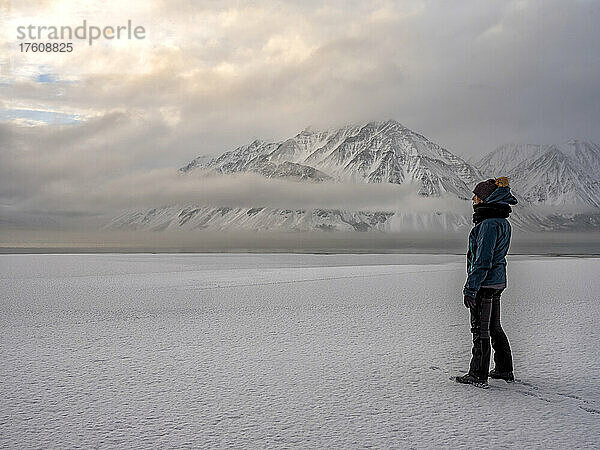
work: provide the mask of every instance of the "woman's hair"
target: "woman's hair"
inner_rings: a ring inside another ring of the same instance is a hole
[[[507,177],[499,177],[491,181],[497,186],[500,187],[508,187],[509,185],[509,181]]]

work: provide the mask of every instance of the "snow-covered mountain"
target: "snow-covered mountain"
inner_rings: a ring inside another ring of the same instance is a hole
[[[549,146],[533,144],[504,144],[483,157],[475,163],[482,173],[493,176],[489,174],[508,174],[524,161],[537,158],[546,151]]]
[[[556,207],[559,214],[561,208],[568,209],[572,207],[600,208],[600,145],[582,140],[572,140],[560,145],[504,145],[482,158],[476,165],[487,176],[508,176],[514,191],[533,205]]]
[[[321,181],[325,179],[369,183],[417,184],[419,195],[437,196],[449,193],[464,199],[471,198],[471,186],[482,175],[464,160],[395,121],[390,120],[382,122],[372,122],[362,126],[350,126],[324,131],[305,130],[289,139],[274,144],[258,140],[208,161],[200,157],[195,159],[180,170],[185,173],[201,168],[223,173],[253,171],[267,176],[288,177],[299,177],[305,180]]]
[[[183,177],[200,168],[204,173],[229,174],[243,172],[253,172],[269,178],[282,178],[294,181],[311,182],[389,183],[411,185],[420,196],[458,198],[466,201],[470,199],[472,186],[482,175],[461,158],[393,120],[389,120],[326,130],[307,129],[292,137],[279,142],[268,142],[257,140],[216,157],[199,156],[179,170]],[[280,229],[299,230],[352,230],[356,231],[379,230],[450,230],[468,227],[471,218],[463,212],[445,212],[387,211],[373,212],[332,209],[294,209],[270,208],[259,204],[250,208],[242,208],[225,205],[221,207],[181,204],[141,211],[126,211],[109,224],[109,228],[124,228],[161,230],[170,229],[206,229],[221,230],[235,228],[258,230]]]
[[[349,211],[334,209],[287,209],[258,207],[254,208],[210,207],[177,205],[167,207],[157,208],[147,211],[134,211],[126,212],[112,221],[110,225],[110,229],[126,229],[159,231],[204,229],[218,231],[238,229],[262,231],[273,230],[306,231],[420,231],[424,230],[437,231],[456,231],[469,226],[471,218],[459,213],[422,212],[400,211],[393,212],[385,211],[381,212]]]
[[[550,215],[537,209],[534,205],[561,205],[573,203],[597,208],[600,204],[597,198],[599,154],[597,145],[574,140],[562,146],[520,145],[504,145],[480,160],[478,168],[395,121],[389,120],[326,130],[307,130],[280,142],[268,142],[257,140],[216,157],[199,156],[180,169],[181,176],[186,176],[201,168],[202,173],[223,174],[252,172],[268,178],[281,178],[298,182],[314,182],[389,183],[412,186],[420,196],[464,200],[465,208],[461,211],[425,211],[402,210],[373,212],[332,209],[295,209],[274,208],[259,204],[244,208],[225,205],[218,207],[184,204],[172,205],[141,211],[127,211],[111,221],[107,228],[164,230],[173,229],[212,229],[288,230],[391,231],[420,230],[453,231],[471,227],[469,208],[473,185],[487,176],[508,175],[520,203],[511,216],[514,227],[531,230],[579,228],[596,229],[600,227],[600,210],[594,215],[555,211]]]

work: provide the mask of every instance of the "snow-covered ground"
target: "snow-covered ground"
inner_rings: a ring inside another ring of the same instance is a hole
[[[522,382],[510,385],[493,379],[488,390],[453,383],[448,378],[468,368],[471,341],[468,314],[462,303],[461,289],[465,278],[464,257],[449,255],[421,255],[105,254],[97,255],[0,255],[0,447],[193,447],[233,445],[239,447],[529,447],[552,448],[600,446],[600,258],[511,257],[509,261],[509,286],[503,295],[503,324],[513,347],[516,375]]]

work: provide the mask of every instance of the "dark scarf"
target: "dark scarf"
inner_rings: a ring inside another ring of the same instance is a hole
[[[491,203],[489,204],[483,203],[473,205],[474,212],[473,217],[473,223],[477,224],[485,219],[490,218],[507,218],[512,211],[511,207],[507,204],[497,203]]]

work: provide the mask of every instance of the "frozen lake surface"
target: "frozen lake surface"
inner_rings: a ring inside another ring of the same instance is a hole
[[[471,343],[468,314],[461,301],[465,275],[464,257],[451,255],[137,254],[64,255],[0,255],[0,447],[248,447],[529,447],[551,448],[600,446],[600,258],[510,257],[509,284],[502,297],[503,324],[513,348],[516,377],[523,381],[511,385],[492,379],[488,390],[457,384],[448,379],[467,370]]]

